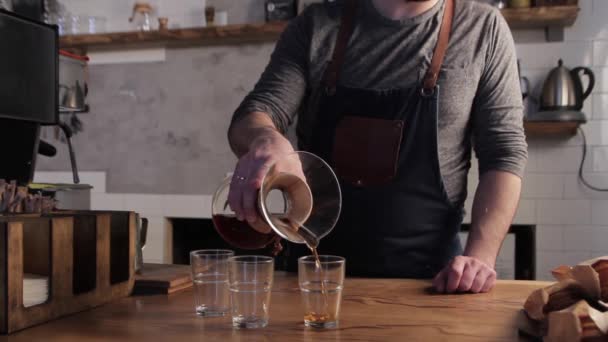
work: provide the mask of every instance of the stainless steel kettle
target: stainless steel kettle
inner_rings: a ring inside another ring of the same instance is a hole
[[[540,111],[550,111],[569,110],[580,111],[583,106],[583,101],[589,96],[593,89],[595,84],[595,78],[593,73],[589,68],[583,67],[578,67],[571,70],[563,66],[563,61],[560,59],[556,68],[552,69],[546,79],[542,89]],[[584,91],[580,74],[582,73],[588,77],[589,82],[587,87]]]

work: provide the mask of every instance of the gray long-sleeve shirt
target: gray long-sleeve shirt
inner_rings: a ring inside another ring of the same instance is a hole
[[[465,201],[472,144],[479,160],[479,174],[492,170],[508,171],[522,177],[527,157],[527,146],[523,129],[523,111],[514,44],[509,27],[500,13],[490,6],[467,0],[455,0],[455,13],[449,45],[438,82],[440,88],[438,134],[438,149],[441,172],[449,198],[455,204],[460,205]],[[333,50],[340,21],[339,16],[331,16],[323,5],[312,5],[290,23],[278,42],[267,67],[254,89],[244,100],[233,116],[234,121],[254,111],[269,113],[279,130],[285,132],[297,117],[297,136],[300,144],[306,146],[311,137],[321,90],[320,82]],[[345,86],[378,89],[415,86],[420,83],[429,66],[443,14],[444,0],[440,0],[434,7],[418,16],[404,20],[391,20],[383,16],[375,7],[372,0],[354,0],[360,2],[356,26],[349,42],[339,82]]]

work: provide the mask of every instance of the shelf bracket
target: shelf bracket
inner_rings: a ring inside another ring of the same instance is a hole
[[[564,27],[558,26],[547,26],[545,29],[546,38],[547,42],[560,42],[564,41],[565,32]]]

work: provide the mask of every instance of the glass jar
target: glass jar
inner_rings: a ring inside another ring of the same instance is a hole
[[[152,23],[153,18],[152,17],[153,9],[151,5],[147,3],[143,2],[136,2],[133,8],[132,16],[129,18],[129,22],[132,23],[135,29],[141,31],[150,31]]]

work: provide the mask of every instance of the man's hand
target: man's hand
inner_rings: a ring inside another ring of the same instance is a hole
[[[483,293],[488,292],[494,287],[496,280],[496,272],[491,266],[473,257],[463,256],[457,256],[440,272],[436,276],[433,281],[433,285],[437,292],[442,293],[468,292],[475,293]]]
[[[257,206],[257,192],[260,188],[264,177],[266,173],[279,158],[295,151],[290,142],[277,131],[269,130],[266,133],[255,138],[251,143],[247,152],[241,156],[235,169],[231,183],[228,201],[231,208],[235,213],[238,219],[242,221],[246,219],[251,224],[255,223],[258,219]]]

